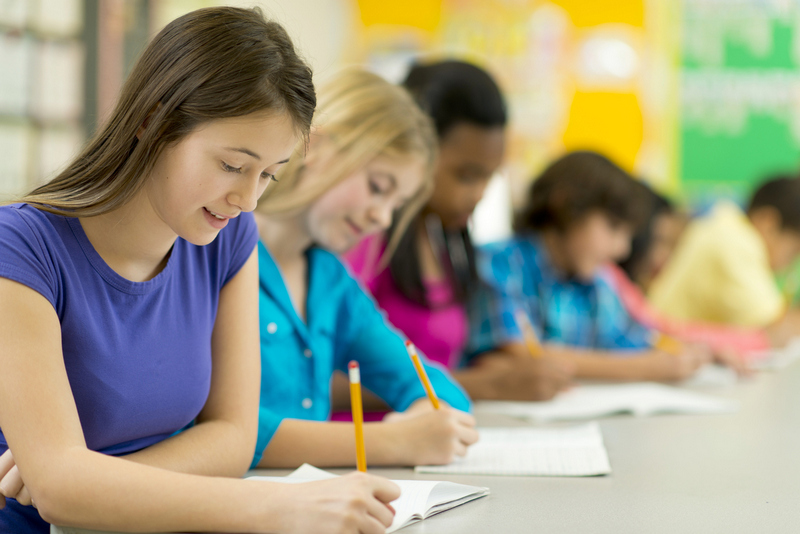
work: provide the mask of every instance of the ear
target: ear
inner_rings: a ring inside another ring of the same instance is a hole
[[[136,135],[137,139],[140,141],[147,127],[152,116],[156,111],[160,109],[162,105],[160,100],[148,113],[145,119],[138,129]]]
[[[778,210],[770,206],[762,206],[753,210],[749,213],[749,217],[752,223],[763,236],[768,236],[777,235],[782,230],[782,218]]]

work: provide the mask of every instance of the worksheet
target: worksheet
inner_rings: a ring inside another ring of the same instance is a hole
[[[469,447],[466,457],[456,459],[453,463],[443,466],[416,466],[415,471],[421,473],[483,475],[522,476],[592,476],[609,474],[611,469],[598,422],[592,422],[583,425],[564,428],[538,428],[522,427],[500,428],[481,428],[479,442]]]
[[[660,384],[643,382],[639,383],[593,385],[579,385],[557,395],[553,400],[540,402],[482,401],[475,402],[475,412],[498,413],[537,422],[560,421],[588,419],[624,413],[629,413],[638,416],[649,416],[666,413],[681,414],[719,414],[735,412],[738,408],[738,402]]]

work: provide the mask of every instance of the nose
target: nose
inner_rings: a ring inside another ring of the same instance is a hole
[[[243,212],[252,212],[256,207],[258,200],[268,185],[269,181],[261,179],[259,176],[255,178],[243,176],[238,182],[236,188],[229,192],[227,197],[227,201],[238,208]]]
[[[617,253],[614,259],[617,260],[623,259],[628,257],[630,253],[631,247],[631,238],[624,237],[619,239],[617,244],[616,251]]]

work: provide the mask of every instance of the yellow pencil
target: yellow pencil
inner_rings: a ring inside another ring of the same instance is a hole
[[[678,340],[665,334],[659,332],[655,332],[655,339],[653,343],[653,347],[662,351],[675,355],[679,355],[683,349],[682,343]]]
[[[420,361],[419,357],[415,348],[411,341],[406,341],[405,344],[407,351],[413,363],[419,378],[423,385],[423,386],[434,409],[439,410],[440,407],[439,400],[430,382],[426,372]]]
[[[517,326],[522,333],[530,355],[535,358],[539,358],[543,356],[543,349],[531,324],[526,313],[521,309],[517,309],[514,315]]]
[[[363,413],[361,392],[360,373],[359,364],[355,361],[350,361],[348,367],[350,384],[351,404],[351,408],[355,431],[357,469],[362,472],[366,472],[367,468],[363,432]]]

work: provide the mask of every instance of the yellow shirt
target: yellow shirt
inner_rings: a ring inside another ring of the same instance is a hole
[[[664,314],[677,319],[706,321],[748,327],[763,327],[779,319],[784,312],[784,301],[770,267],[768,253],[763,239],[740,208],[731,202],[723,201],[716,204],[709,215],[691,223],[675,249],[672,257],[660,275],[654,280],[649,296],[653,305]]]

